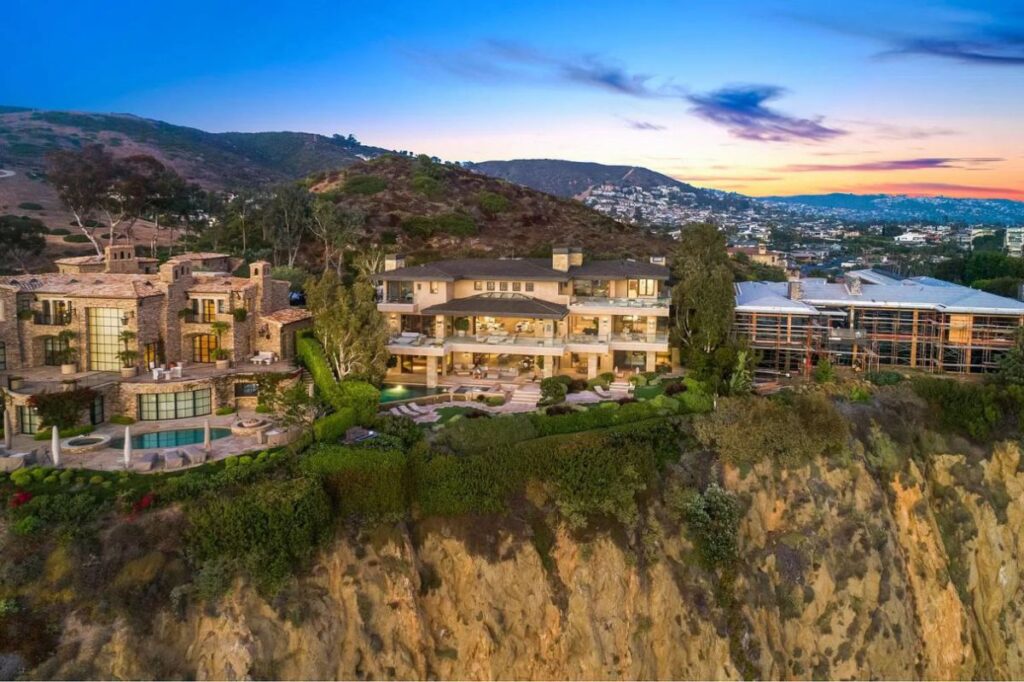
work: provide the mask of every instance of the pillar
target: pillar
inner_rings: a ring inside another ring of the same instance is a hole
[[[658,318],[654,316],[646,316],[646,327],[645,329],[647,338],[652,341],[656,340],[657,330]]]
[[[429,388],[435,388],[437,385],[437,362],[438,358],[435,356],[426,356],[426,386]]]
[[[554,373],[553,369],[555,358],[552,356],[547,356],[544,358],[543,377],[546,378],[552,377]]]
[[[594,353],[589,353],[587,356],[587,379],[596,379],[598,372],[598,356]]]
[[[435,330],[434,334],[435,338],[441,339],[445,338],[446,332],[446,328],[444,315],[435,315]]]
[[[646,351],[646,362],[645,371],[650,372],[654,372],[656,369],[656,351]]]
[[[611,337],[612,329],[612,320],[611,316],[605,315],[598,316],[598,335],[599,339],[607,341]]]

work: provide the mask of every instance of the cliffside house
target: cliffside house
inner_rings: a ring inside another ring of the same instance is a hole
[[[550,259],[467,259],[438,261],[409,267],[401,255],[388,256],[385,271],[379,274],[379,310],[386,314],[392,335],[387,349],[396,359],[388,380],[434,387],[441,383],[482,380],[521,382],[562,373],[594,378],[602,372],[651,371],[671,364],[668,334],[670,297],[665,285],[670,275],[663,259],[586,261],[580,248],[555,248]]]
[[[256,403],[256,373],[293,370],[295,332],[311,323],[308,311],[288,307],[288,283],[270,278],[270,263],[252,262],[248,277],[234,277],[228,269],[239,264],[224,254],[183,254],[158,265],[151,259],[136,257],[132,245],[107,246],[101,263],[95,255],[58,260],[59,272],[0,277],[0,369],[5,409],[11,410],[15,429],[21,433],[35,433],[39,420],[28,400],[35,393],[90,387],[99,394],[88,418],[99,424],[115,413],[141,420],[159,420],[206,415],[221,406]],[[222,351],[232,367],[216,366]],[[251,362],[258,355],[262,364]]]
[[[1013,344],[1024,319],[1024,302],[929,277],[900,277],[874,268],[847,272],[843,283],[830,283],[820,278],[792,279],[787,282],[745,282],[737,283],[734,334],[747,339],[760,355],[762,368],[784,372],[809,372],[813,362],[826,357],[835,364],[873,370],[882,367],[900,366],[937,372],[972,373],[997,370],[1000,358]]]

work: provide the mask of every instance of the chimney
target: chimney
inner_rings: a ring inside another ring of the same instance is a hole
[[[665,266],[667,265],[667,261],[666,257],[662,255],[656,256],[650,256],[650,263],[654,265]]]
[[[569,249],[566,247],[556,247],[552,249],[552,269],[562,272],[568,272],[570,265],[570,260]]]
[[[579,267],[583,265],[583,250],[579,247],[570,247],[569,252],[569,267]]]
[[[389,254],[385,256],[384,271],[390,271],[406,267],[405,266],[405,257],[401,254]]]
[[[847,280],[847,286],[848,292],[852,295],[860,295],[863,293],[862,282],[860,278],[854,277],[849,277]]]
[[[127,245],[121,244],[108,246],[104,247],[105,263],[105,272],[112,273],[132,274],[139,272],[138,263],[136,257],[134,245]]]
[[[789,299],[794,300],[801,300],[803,297],[803,287],[802,280],[798,278],[791,278],[788,282],[788,289],[787,294]]]

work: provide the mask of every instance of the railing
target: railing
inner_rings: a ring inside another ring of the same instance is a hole
[[[182,312],[180,316],[181,321],[185,323],[211,323],[217,320],[217,313],[193,312]],[[225,320],[231,315],[224,314]]]
[[[668,333],[662,333],[649,334],[640,332],[638,333],[616,333],[612,334],[611,340],[621,342],[648,343],[668,343]]]
[[[671,299],[667,297],[627,298],[599,297],[589,296],[573,296],[570,301],[570,305],[588,306],[595,307],[620,307],[644,309],[645,308],[666,308],[670,306]]]
[[[37,325],[45,325],[64,326],[70,324],[72,320],[72,314],[69,310],[68,312],[49,313],[41,312],[34,313],[33,318],[33,323]]]
[[[482,344],[498,347],[514,345],[519,346],[544,347],[558,347],[564,345],[563,340],[552,338],[544,338],[520,334],[494,335],[470,335],[464,336],[450,336],[445,338],[445,343]]]
[[[607,335],[589,334],[570,334],[567,339],[567,342],[577,344],[606,344],[609,340]]]

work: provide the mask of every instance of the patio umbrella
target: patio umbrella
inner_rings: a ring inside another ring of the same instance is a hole
[[[4,430],[4,449],[10,451],[13,446],[13,426],[11,422],[10,412],[4,409],[4,420],[3,424]]]
[[[204,421],[204,450],[209,453],[211,449],[211,430],[209,418]]]
[[[51,449],[51,454],[53,466],[58,468],[60,465],[60,438],[57,426],[52,426]]]
[[[124,437],[123,458],[125,469],[129,469],[132,450],[130,427],[126,425],[124,433]]]

